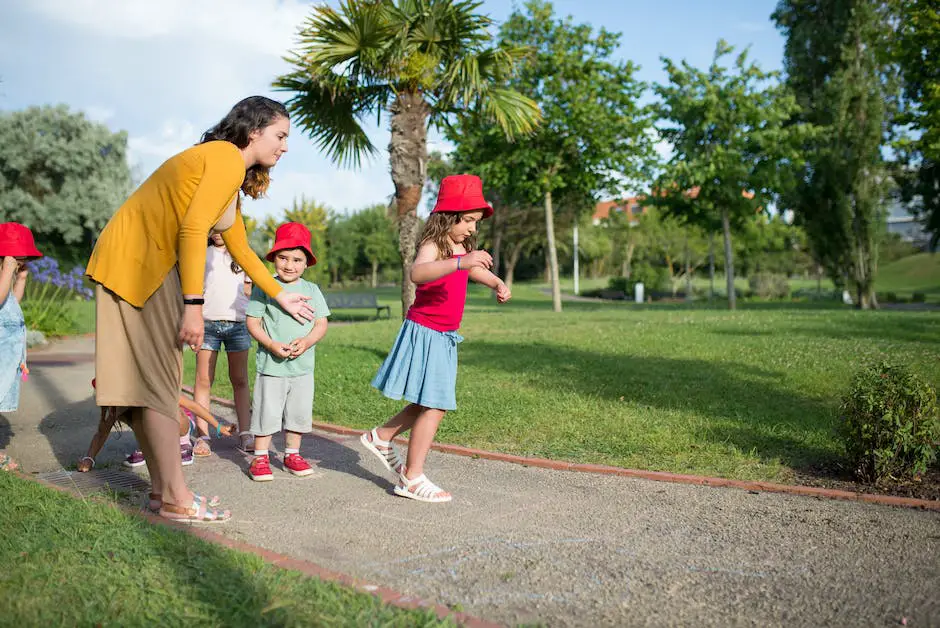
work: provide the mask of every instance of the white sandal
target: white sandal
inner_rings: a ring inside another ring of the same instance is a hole
[[[452,495],[442,495],[445,491],[433,483],[423,474],[413,480],[409,480],[403,473],[400,477],[399,482],[394,488],[394,493],[400,496],[409,498],[424,502],[437,503],[448,502],[452,500]]]
[[[400,453],[395,445],[389,441],[383,441],[378,437],[376,429],[372,429],[370,433],[363,433],[360,440],[364,447],[379,458],[388,470],[400,475],[403,471],[405,465]]]

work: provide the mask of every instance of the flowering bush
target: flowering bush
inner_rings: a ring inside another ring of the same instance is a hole
[[[84,268],[77,266],[67,273],[62,273],[57,260],[50,257],[44,257],[26,264],[30,272],[27,282],[22,307],[27,326],[40,331],[47,335],[64,335],[75,330],[73,302],[79,300],[90,300],[93,296],[93,291],[84,284]]]

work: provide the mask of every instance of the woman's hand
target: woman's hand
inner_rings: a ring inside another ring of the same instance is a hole
[[[508,301],[511,297],[511,292],[507,285],[501,281],[496,289],[496,294],[498,303],[504,303]]]
[[[314,309],[306,303],[311,297],[299,294],[283,290],[274,298],[281,308],[302,324],[314,320]]]
[[[179,335],[179,340],[182,346],[188,345],[195,353],[199,350],[203,342],[204,332],[204,323],[202,309],[202,305],[185,305]]]

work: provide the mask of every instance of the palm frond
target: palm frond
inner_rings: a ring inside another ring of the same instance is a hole
[[[302,57],[311,71],[324,74],[328,71],[346,75],[358,81],[367,80],[375,74],[384,74],[384,61],[394,25],[390,22],[387,9],[383,2],[358,2],[354,0],[345,0],[338,11],[327,6],[316,7],[301,29],[298,38]]]
[[[342,89],[337,89],[336,81],[324,81],[297,72],[279,78],[274,84],[275,89],[293,92],[294,96],[289,99],[286,104],[295,124],[306,132],[323,151],[334,161],[344,166],[360,167],[363,156],[370,157],[376,154],[377,150],[368,137],[360,122],[361,118],[371,112],[384,107],[391,93],[388,85],[354,86],[348,83]]]
[[[542,120],[542,115],[537,103],[531,99],[517,91],[506,87],[489,87],[479,99],[480,107],[483,114],[494,119],[509,139],[532,133]]]

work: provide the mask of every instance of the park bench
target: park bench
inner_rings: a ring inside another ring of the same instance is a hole
[[[386,313],[388,318],[390,318],[390,306],[378,304],[375,293],[329,293],[325,295],[327,303],[331,310],[338,309],[375,309],[377,319],[383,309]]]

